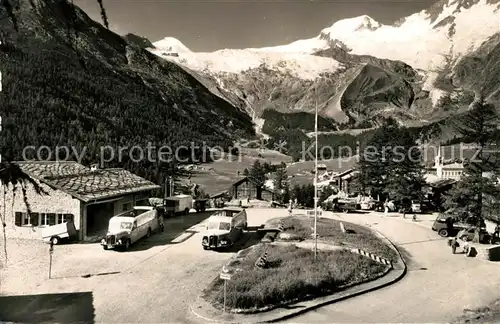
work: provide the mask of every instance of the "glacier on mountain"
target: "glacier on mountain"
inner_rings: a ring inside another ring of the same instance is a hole
[[[415,68],[431,72],[441,68],[445,64],[476,48],[489,37],[500,30],[500,12],[497,5],[487,0],[482,0],[467,8],[463,7],[460,1],[452,0],[443,5],[440,13],[434,17],[425,10],[407,17],[398,25],[384,25],[365,15],[341,20],[322,30],[315,38],[299,40],[285,45],[260,48],[234,49],[226,49],[208,53],[193,53],[178,40],[167,38],[153,44],[160,49],[152,52],[161,55],[161,47],[179,48],[178,53],[180,57],[178,61],[194,69],[237,73],[263,64],[270,65],[281,65],[285,62],[288,69],[308,78],[314,73],[318,74],[335,69],[325,67],[329,64],[338,65],[331,59],[320,59],[306,56],[327,48],[337,41],[343,43],[350,49],[352,54],[367,55],[405,62]],[[449,23],[442,23],[448,18]],[[173,45],[166,45],[170,41]]]
[[[166,59],[176,62],[194,70],[214,75],[228,73],[236,74],[260,67],[264,67],[276,71],[288,73],[305,80],[313,80],[325,73],[334,73],[343,68],[342,64],[330,57],[321,57],[314,54],[320,51],[338,47],[352,54],[359,55],[368,55],[378,58],[404,62],[420,72],[423,77],[423,90],[428,91],[434,106],[444,93],[434,86],[435,80],[442,71],[451,68],[460,58],[476,49],[491,36],[500,31],[500,6],[497,0],[472,0],[465,3],[459,0],[441,1],[430,8],[409,16],[392,25],[383,25],[367,15],[340,20],[325,28],[315,37],[308,39],[301,39],[288,44],[263,48],[225,49],[212,52],[192,52],[176,38],[168,37],[154,44],[157,49],[149,49],[154,53]]]

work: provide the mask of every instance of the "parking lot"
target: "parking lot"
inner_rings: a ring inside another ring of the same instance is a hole
[[[48,280],[49,270],[49,245],[38,241],[8,240],[9,266],[3,271],[1,293],[5,295],[16,295],[79,292],[92,292],[96,321],[113,322],[188,322],[192,321],[188,306],[208,283],[215,278],[223,265],[240,249],[258,242],[257,232],[248,232],[234,248],[224,251],[204,251],[201,245],[201,232],[210,212],[165,220],[165,232],[156,234],[133,245],[129,251],[105,251],[99,243],[56,245],[54,249],[52,268],[52,279]],[[260,225],[275,214],[286,214],[285,210],[259,210],[248,210],[248,226],[256,226]],[[151,307],[155,307],[155,311],[151,311]]]

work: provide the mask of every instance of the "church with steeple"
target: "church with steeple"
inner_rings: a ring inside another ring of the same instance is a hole
[[[442,180],[448,180],[450,179],[458,181],[462,176],[464,172],[464,166],[463,161],[456,161],[451,160],[447,161],[443,158],[443,152],[440,144],[437,149],[437,152],[434,158],[434,165],[428,172],[427,178],[428,182],[432,182]]]

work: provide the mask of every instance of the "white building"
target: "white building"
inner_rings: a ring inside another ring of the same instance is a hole
[[[41,228],[62,223],[69,220],[73,221],[78,232],[80,240],[90,239],[106,232],[109,218],[121,212],[131,210],[134,205],[146,205],[149,197],[150,191],[161,187],[123,169],[90,169],[75,162],[46,162],[31,161],[29,162],[17,162],[21,169],[35,180],[47,194],[39,195],[30,183],[26,187],[26,193],[31,212],[29,216],[23,197],[21,188],[18,184],[14,194],[12,188],[1,188],[6,192],[4,209],[6,218],[6,232],[9,237],[32,239],[41,238]]]
[[[454,180],[459,181],[463,175],[465,168],[463,162],[451,162],[447,163],[443,160],[441,147],[439,146],[437,153],[434,159],[434,166],[427,170],[425,177],[427,182],[433,182],[441,180]]]

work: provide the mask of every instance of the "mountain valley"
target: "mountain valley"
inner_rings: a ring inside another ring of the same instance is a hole
[[[1,96],[6,127],[2,139],[3,155],[17,158],[22,147],[28,144],[53,146],[71,143],[79,147],[90,146],[86,160],[93,160],[100,145],[143,144],[147,142],[177,146],[193,141],[229,148],[238,139],[256,140],[255,129],[265,140],[269,149],[282,142],[288,143],[288,153],[298,159],[303,146],[309,146],[314,128],[314,112],[318,108],[320,141],[325,144],[354,146],[389,117],[429,138],[429,133],[448,141],[455,137],[448,122],[460,119],[474,100],[481,98],[497,104],[500,98],[499,84],[500,26],[499,3],[494,1],[440,1],[430,8],[400,20],[392,25],[383,25],[367,16],[344,19],[323,30],[314,38],[299,40],[286,45],[262,48],[226,49],[208,53],[194,52],[177,39],[170,37],[154,42],[131,33],[121,37],[94,22],[81,10],[64,1],[46,0],[16,0],[15,12],[17,31],[12,20],[2,20],[1,68],[4,72],[5,89]],[[160,170],[147,169],[149,177],[160,177]],[[69,132],[62,125],[68,120],[72,126]],[[28,119],[39,122],[35,127]]]

